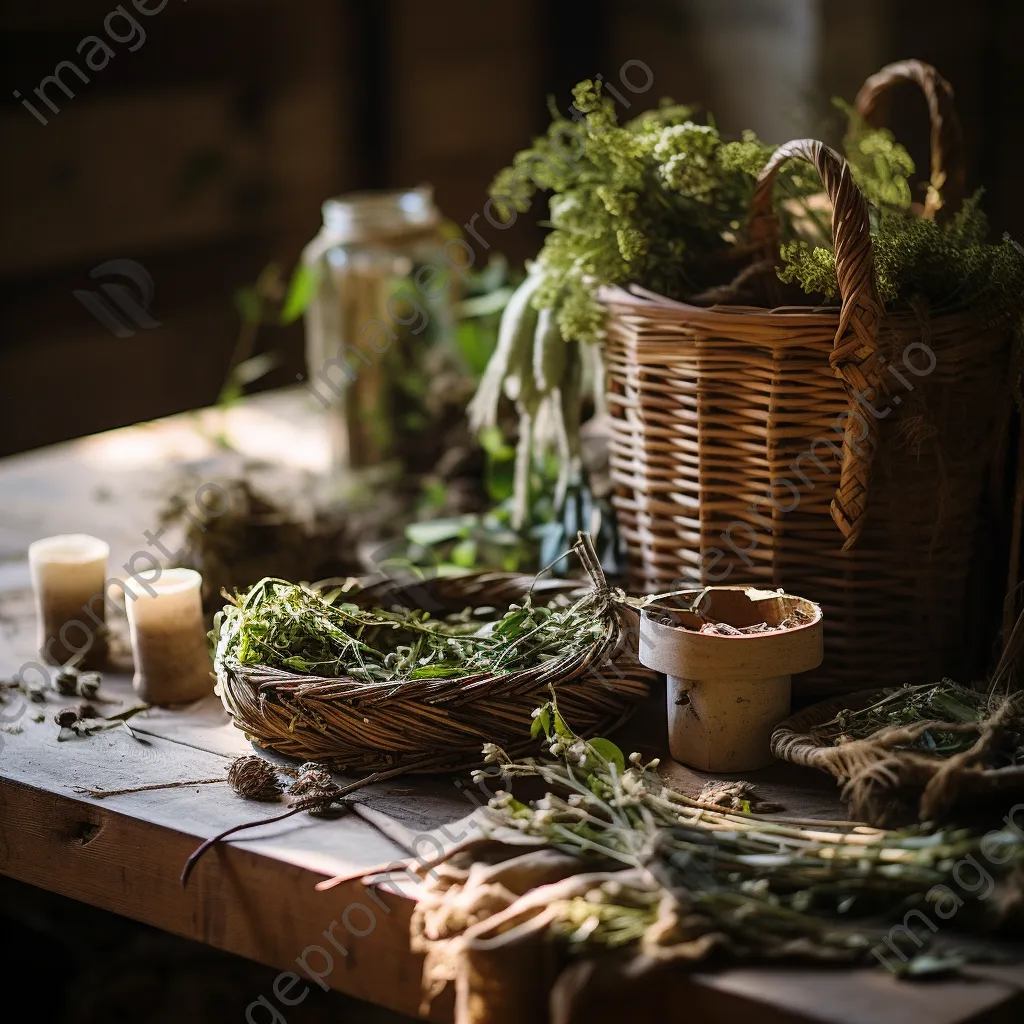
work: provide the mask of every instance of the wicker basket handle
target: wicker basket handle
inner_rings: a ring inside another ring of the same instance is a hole
[[[953,89],[934,67],[919,60],[911,59],[889,64],[866,80],[854,102],[855,109],[869,123],[878,125],[882,100],[894,84],[911,81],[920,87],[927,101],[931,125],[930,152],[930,181],[922,215],[931,220],[941,208],[945,215],[955,213],[961,205],[965,188],[965,169],[962,130],[955,108]]]
[[[842,302],[839,323],[829,364],[844,381],[851,400],[850,413],[846,420],[840,481],[831,505],[831,515],[845,537],[844,550],[852,548],[863,528],[867,510],[868,485],[871,465],[879,441],[879,417],[862,407],[886,392],[878,349],[878,328],[885,311],[875,288],[867,202],[853,181],[846,159],[821,142],[801,138],[785,144],[775,151],[758,179],[751,209],[750,240],[764,247],[767,258],[778,260],[778,222],[773,209],[773,187],[778,168],[790,157],[810,162],[817,170],[833,208],[832,226],[837,279]],[[854,432],[857,424],[867,428]]]

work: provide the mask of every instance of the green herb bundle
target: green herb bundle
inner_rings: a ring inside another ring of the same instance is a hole
[[[989,222],[981,206],[982,190],[967,198],[952,216],[935,220],[917,215],[912,202],[913,160],[888,130],[870,128],[861,121],[853,110],[841,104],[852,125],[843,143],[853,177],[870,204],[871,228],[876,288],[888,309],[911,308],[934,313],[970,307],[984,325],[1018,330],[1024,318],[1024,255],[1007,237],[997,244],[989,244]],[[798,239],[782,245],[779,278],[797,284],[809,295],[833,299],[838,295],[834,254],[828,239],[816,243]]]
[[[428,895],[414,922],[414,934],[449,938],[457,931],[468,945],[481,939],[495,947],[531,930],[525,922],[533,920],[576,950],[630,946],[652,959],[698,960],[719,949],[734,955],[870,962],[873,949],[911,973],[950,968],[967,956],[947,948],[937,957],[918,936],[901,935],[910,948],[901,951],[893,925],[911,910],[927,915],[945,896],[958,863],[968,856],[984,858],[1001,897],[964,910],[958,929],[1019,921],[1019,902],[1024,871],[1024,834],[1010,826],[981,836],[965,830],[916,828],[890,832],[847,823],[766,817],[706,804],[668,788],[659,776],[657,759],[644,764],[638,753],[626,759],[618,747],[604,739],[586,740],[572,732],[552,702],[537,712],[534,732],[545,735],[549,757],[516,761],[491,744],[484,752],[506,779],[538,778],[550,789],[545,796],[526,805],[505,792],[491,801],[486,838],[506,845],[519,885],[499,903],[493,885],[476,885],[477,877],[444,871],[424,883]],[[567,861],[553,865],[550,856],[522,854],[531,846],[558,852]]]
[[[497,174],[491,192],[525,211],[538,190],[549,191],[550,231],[539,256],[546,278],[532,299],[538,309],[555,308],[564,338],[591,341],[601,337],[601,314],[594,297],[596,286],[636,284],[674,299],[689,299],[710,287],[726,285],[751,252],[746,243],[746,229],[754,183],[774,149],[746,131],[740,141],[725,141],[708,115],[707,124],[695,120],[693,108],[666,105],[619,126],[612,102],[601,94],[600,83],[583,82],[574,89],[576,123],[556,115],[546,135],[515,156],[512,166]],[[932,310],[972,307],[986,323],[1017,328],[1024,314],[1024,256],[1009,240],[988,245],[988,224],[977,192],[954,217],[939,222],[918,217],[912,208],[914,161],[888,130],[868,127],[846,106],[851,127],[842,144],[855,179],[871,205],[876,278],[880,296],[889,308],[926,306]],[[807,198],[822,191],[812,169],[790,162],[779,171],[775,200],[781,223],[780,279],[798,285],[815,303],[836,296],[837,288],[828,214]],[[565,138],[581,140],[574,153],[565,143]]]
[[[592,590],[573,603],[535,605],[529,596],[501,612],[491,607],[466,608],[461,612],[437,620],[421,609],[365,607],[347,600],[343,587],[324,593],[280,580],[264,579],[244,595],[236,595],[217,617],[211,636],[217,646],[217,659],[231,658],[242,664],[258,664],[305,674],[377,682],[448,678],[510,672],[587,650],[607,635],[609,618],[601,613],[602,594]]]
[[[1003,700],[945,679],[941,683],[908,686],[886,691],[873,704],[858,710],[842,709],[834,718],[810,730],[815,739],[838,745],[858,740],[868,740],[883,730],[917,726],[925,727],[908,731],[904,740],[893,744],[891,750],[910,750],[945,758],[960,754],[973,748],[984,725],[998,709]],[[1024,764],[1024,711],[1007,717],[1001,726],[1003,741],[992,746],[988,767],[1005,767]]]
[[[744,251],[745,226],[756,179],[773,150],[747,131],[740,141],[725,141],[712,121],[699,123],[691,107],[666,104],[619,126],[612,100],[602,95],[600,84],[584,80],[574,90],[575,121],[555,115],[546,135],[515,156],[512,166],[498,173],[490,189],[493,196],[526,211],[537,190],[549,191],[550,231],[539,256],[545,278],[532,300],[537,309],[554,308],[564,338],[590,342],[600,337],[602,314],[594,299],[595,286],[634,283],[679,300],[725,280]],[[798,200],[820,190],[812,171],[795,165],[780,173],[780,196]],[[564,140],[579,139],[574,152]]]

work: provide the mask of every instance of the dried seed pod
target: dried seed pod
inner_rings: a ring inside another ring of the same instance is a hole
[[[86,702],[78,705],[75,710],[80,720],[96,718],[101,717],[95,706],[90,703]]]
[[[230,766],[228,772],[228,781],[235,792],[244,798],[259,800],[276,800],[283,792],[273,765],[257,755],[245,755],[235,759]]]
[[[102,677],[100,673],[95,671],[87,671],[79,674],[77,681],[77,694],[86,699],[91,699],[97,696],[101,683]]]
[[[305,796],[325,793],[335,788],[329,771],[316,762],[307,762],[302,764],[298,770],[298,776],[289,787],[289,794],[293,796]]]
[[[785,809],[783,805],[764,800],[758,795],[756,784],[745,781],[719,781],[709,780],[704,783],[696,799],[702,802],[752,813],[765,814],[777,813]]]
[[[76,696],[78,693],[78,682],[79,674],[76,669],[66,667],[59,670],[54,679],[54,686],[59,693],[64,696]]]
[[[66,709],[57,713],[54,717],[55,723],[62,728],[69,728],[77,722],[79,717],[77,711],[73,709]]]
[[[307,762],[300,766],[297,777],[289,788],[289,795],[304,802],[309,813],[315,816],[330,815],[334,813],[333,805],[337,799],[339,788],[334,783],[328,770],[315,762]]]

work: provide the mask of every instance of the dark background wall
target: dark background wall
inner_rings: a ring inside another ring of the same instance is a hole
[[[545,96],[552,93],[565,110],[573,82],[601,72],[613,78],[626,59],[644,60],[656,81],[646,99],[703,100],[728,131],[751,125],[767,139],[827,130],[827,98],[836,92],[851,98],[864,77],[886,61],[914,55],[935,63],[954,84],[965,129],[970,184],[985,183],[993,227],[1024,237],[1024,204],[1020,198],[1018,110],[1024,89],[1017,67],[1024,11],[1007,0],[974,3],[862,0],[521,0],[509,6],[466,0],[373,0],[171,0],[151,18],[132,11],[147,37],[135,51],[111,41],[115,56],[85,84],[65,71],[74,99],[49,89],[61,109],[43,125],[19,104],[62,59],[85,65],[75,49],[87,35],[101,34],[113,0],[37,0],[33,4],[5,2],[0,15],[0,141],[0,198],[0,454],[210,403],[223,380],[238,327],[231,295],[274,259],[289,267],[318,226],[321,199],[349,189],[434,182],[441,208],[460,224],[481,209],[491,175],[546,122]],[[117,338],[71,292],[96,287],[89,270],[114,259],[136,259],[153,276],[151,312],[162,325]],[[289,384],[302,369],[301,326],[266,331],[262,344],[284,351],[284,363],[259,386]],[[908,93],[894,102],[893,123],[923,164],[927,141],[923,99]],[[502,236],[500,246],[517,261],[536,250],[541,229],[524,222]]]

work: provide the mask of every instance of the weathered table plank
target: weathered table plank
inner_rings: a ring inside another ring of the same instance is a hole
[[[181,887],[177,872],[197,843],[194,835],[145,821],[140,817],[4,779],[0,787],[0,872],[20,880],[302,976],[301,977],[410,1015],[417,1015],[421,962],[409,952],[408,931],[412,902],[385,891],[371,899],[358,879],[321,893],[314,888],[324,875],[237,844],[216,849],[199,864],[186,890]],[[431,1020],[451,1020],[451,996],[434,1004]],[[296,839],[306,830],[292,826]]]

